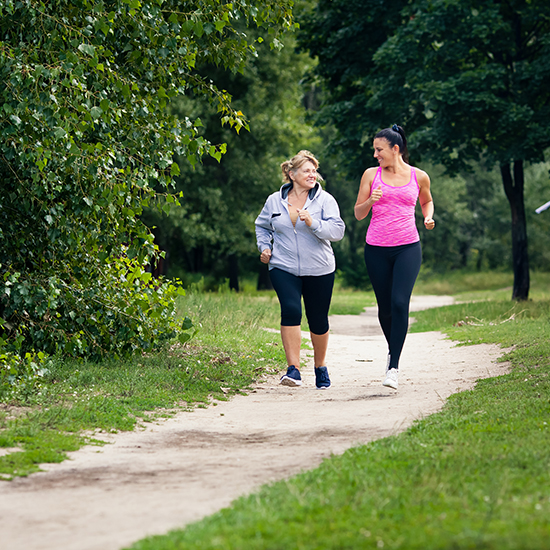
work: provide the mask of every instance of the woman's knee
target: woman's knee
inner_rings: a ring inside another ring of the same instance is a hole
[[[410,298],[398,298],[393,300],[392,305],[392,317],[397,318],[408,317],[409,311],[409,306]]]
[[[281,326],[296,326],[301,324],[302,311],[301,310],[301,304],[287,304],[281,307]]]
[[[315,319],[308,321],[310,332],[316,335],[323,335],[329,331],[329,325],[328,318],[324,319]]]

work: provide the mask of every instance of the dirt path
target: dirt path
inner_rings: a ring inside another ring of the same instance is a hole
[[[333,385],[328,391],[316,391],[312,366],[302,368],[304,386],[296,390],[277,385],[278,379],[264,380],[248,395],[189,413],[180,413],[175,417],[141,431],[110,436],[112,444],[101,447],[88,447],[71,454],[71,459],[60,464],[44,466],[45,472],[7,482],[0,482],[0,537],[2,550],[119,550],[148,535],[162,533],[201,518],[228,505],[237,497],[250,492],[267,482],[287,477],[318,465],[323,459],[353,446],[402,431],[415,420],[439,410],[450,394],[472,387],[477,379],[503,374],[508,365],[494,362],[504,351],[496,346],[485,345],[458,347],[438,333],[408,334],[402,358],[398,393],[381,386],[387,350],[377,322],[375,308],[368,308],[364,315],[332,317],[328,363]],[[447,297],[413,297],[412,310],[451,303]]]

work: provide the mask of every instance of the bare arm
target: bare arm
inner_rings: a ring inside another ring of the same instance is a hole
[[[382,196],[382,191],[380,186],[371,192],[372,185],[377,168],[369,168],[364,173],[361,179],[360,187],[354,209],[354,213],[357,220],[362,220],[368,215],[374,203],[378,201]]]
[[[434,204],[430,189],[430,177],[424,172],[417,169],[419,188],[419,200],[424,218],[424,224],[427,230],[431,230],[435,227],[435,221],[433,220],[434,210]]]

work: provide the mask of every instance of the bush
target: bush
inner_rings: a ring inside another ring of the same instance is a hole
[[[0,286],[1,306],[5,348],[12,352],[29,352],[35,348],[49,354],[61,353],[68,356],[97,359],[108,356],[123,357],[138,351],[151,351],[176,336],[183,343],[192,336],[187,331],[193,325],[187,318],[182,322],[176,311],[175,298],[185,293],[181,285],[176,281],[169,282],[155,279],[144,268],[128,258],[119,258],[103,265],[103,269],[92,269],[88,271],[82,266],[79,279],[72,277],[70,272],[33,278],[25,278],[18,272],[5,270]]]
[[[24,400],[37,391],[41,385],[41,380],[48,371],[50,360],[47,355],[42,352],[28,352],[23,355],[19,355],[15,353],[3,351],[4,341],[0,341],[0,400],[4,402],[13,399]]]

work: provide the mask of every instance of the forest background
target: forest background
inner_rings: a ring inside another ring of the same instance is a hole
[[[536,90],[545,106],[537,111],[537,100],[522,98],[532,109],[515,122],[522,132],[507,126],[500,111],[519,111],[514,96],[525,94],[523,89],[514,90],[511,81],[500,89],[492,80],[506,77],[463,52],[466,46],[456,47],[458,54],[446,58],[448,74],[454,72],[458,64],[467,76],[474,65],[479,73],[463,84],[463,97],[461,106],[455,95],[442,120],[463,142],[440,135],[440,155],[434,155],[434,148],[426,139],[426,122],[435,116],[429,109],[444,111],[426,96],[422,105],[408,84],[394,76],[403,67],[387,65],[383,71],[376,61],[377,50],[388,44],[401,10],[444,10],[438,26],[431,24],[429,41],[435,42],[453,17],[464,24],[477,23],[470,42],[492,26],[502,24],[487,5],[487,18],[477,17],[476,2],[448,3],[428,2],[407,8],[408,2],[393,3],[389,12],[381,1],[322,1],[316,2],[298,1],[293,11],[300,30],[282,36],[283,49],[273,51],[266,42],[258,46],[258,56],[248,60],[242,73],[233,73],[206,65],[202,70],[232,94],[234,105],[249,119],[250,131],[238,134],[220,126],[218,114],[203,101],[187,97],[174,103],[175,112],[202,119],[201,131],[210,141],[227,144],[227,152],[219,163],[211,158],[198,165],[182,167],[182,174],[176,178],[177,190],[183,193],[182,205],[173,205],[169,214],[148,210],[143,217],[154,232],[160,248],[169,252],[161,270],[167,275],[180,277],[188,285],[200,281],[203,288],[215,290],[224,283],[235,289],[269,287],[265,266],[259,264],[253,224],[267,196],[281,186],[280,163],[302,149],[310,149],[320,160],[326,189],[337,198],[347,229],[343,241],[333,244],[342,285],[354,288],[370,287],[363,259],[365,223],[354,220],[353,209],[363,169],[374,165],[371,143],[375,132],[394,123],[404,124],[412,146],[412,163],[429,172],[436,209],[437,231],[425,232],[419,217],[418,224],[423,246],[423,277],[455,270],[514,270],[512,214],[503,183],[499,160],[487,147],[489,134],[504,143],[503,135],[513,133],[519,142],[531,130],[531,120],[548,116],[548,94],[540,88]],[[527,156],[506,142],[508,160],[525,159],[525,218],[529,241],[527,264],[531,270],[550,271],[549,212],[536,214],[534,210],[550,199],[549,164],[544,161],[544,150],[549,144],[548,132],[535,146]],[[486,47],[485,58],[498,49],[516,73],[520,64],[511,60],[527,56],[514,43],[505,51],[497,31],[491,36],[483,35],[475,49]],[[539,10],[537,29],[529,20],[525,2],[515,2],[518,13],[509,13],[510,23],[521,12],[526,40],[538,33],[538,47],[548,42],[548,21]],[[433,83],[436,75],[422,75],[428,57],[418,52],[412,68]],[[481,138],[474,122],[481,109]],[[544,62],[532,58],[532,72]],[[395,88],[407,92],[396,102]],[[375,82],[368,81],[377,71],[382,73]],[[461,44],[453,35],[450,48]],[[487,81],[492,95],[488,96]]]
[[[10,0],[0,4],[0,73],[4,84],[0,92],[0,308],[2,376],[9,386],[22,377],[10,371],[38,373],[48,354],[97,359],[151,351],[176,338],[183,344],[194,334],[193,319],[179,317],[174,300],[192,285],[207,290],[220,288],[266,288],[270,283],[255,246],[254,221],[268,195],[280,188],[280,162],[307,148],[319,158],[326,189],[337,198],[347,227],[345,239],[334,245],[341,286],[366,289],[369,285],[362,256],[366,224],[354,220],[353,207],[362,171],[373,164],[371,141],[377,130],[399,122],[409,134],[411,162],[431,174],[437,230],[427,233],[420,227],[424,259],[422,278],[461,269],[514,271],[512,298],[525,301],[529,296],[529,272],[550,270],[549,233],[550,211],[535,214],[535,209],[550,199],[545,153],[550,146],[550,6],[541,0],[500,2],[430,0],[392,2],[391,7],[378,0],[277,0],[244,2],[155,0],[68,1]]]

